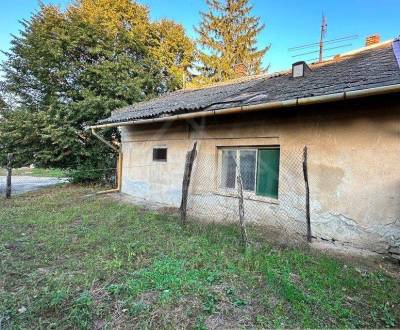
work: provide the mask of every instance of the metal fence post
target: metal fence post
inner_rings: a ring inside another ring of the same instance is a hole
[[[11,181],[12,173],[12,166],[13,154],[9,153],[8,155],[7,153],[7,165],[6,170],[7,168],[6,188],[6,197],[7,199],[11,198],[11,191],[12,185]]]
[[[303,171],[305,184],[306,194],[306,211],[307,231],[307,238],[308,242],[311,242],[312,236],[311,229],[310,208],[310,194],[309,189],[308,170],[308,166],[307,162],[308,158],[308,153],[307,146],[305,146],[303,152]]]

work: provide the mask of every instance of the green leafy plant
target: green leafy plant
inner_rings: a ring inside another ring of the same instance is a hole
[[[204,297],[203,304],[203,311],[209,314],[211,314],[215,312],[217,307],[216,307],[218,300],[214,293],[209,293]]]
[[[91,323],[93,315],[92,306],[93,308],[93,300],[91,296],[88,292],[83,292],[74,302],[71,311],[70,316],[72,320],[76,326],[82,329],[87,329],[91,328]]]

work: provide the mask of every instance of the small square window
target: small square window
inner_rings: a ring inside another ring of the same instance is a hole
[[[153,148],[153,161],[164,162],[168,161],[167,160],[167,148],[165,147],[157,147]]]

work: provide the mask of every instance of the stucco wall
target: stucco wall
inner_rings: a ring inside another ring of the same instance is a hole
[[[279,203],[283,206],[290,201],[299,204],[293,208],[293,223],[303,221],[303,208],[304,192],[298,185],[303,182],[301,168],[297,166],[303,147],[307,145],[309,152],[309,168],[311,199],[311,210],[313,235],[321,238],[339,241],[381,252],[386,250],[388,245],[400,244],[400,109],[398,97],[386,97],[354,102],[345,102],[333,105],[322,105],[310,108],[289,109],[193,120],[189,122],[167,122],[163,124],[141,125],[123,127],[121,131],[124,157],[122,191],[129,194],[178,207],[180,203],[182,179],[186,153],[197,140],[198,147],[197,171],[202,174],[193,178],[192,187],[198,192],[208,192],[217,189],[218,161],[218,146],[250,146],[279,145],[281,149],[280,182],[278,201],[262,201],[263,208],[275,209]],[[154,146],[168,146],[168,161],[164,163],[152,162],[152,150]],[[254,210],[249,220],[259,222],[274,221],[270,217],[258,216]],[[236,205],[234,200],[224,197],[224,205]],[[198,212],[204,211],[203,203],[198,202]],[[257,201],[247,201],[249,210],[252,204],[258,205]],[[290,229],[302,231],[303,226],[296,228],[291,224]],[[292,188],[290,182],[296,183]]]

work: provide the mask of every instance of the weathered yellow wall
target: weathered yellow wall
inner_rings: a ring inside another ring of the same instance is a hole
[[[280,180],[279,201],[271,201],[270,207],[274,208],[276,203],[284,204],[297,198],[296,203],[303,203],[304,194],[301,188],[303,184],[301,162],[302,149],[306,144],[309,150],[309,168],[313,230],[313,235],[381,251],[389,244],[394,244],[400,240],[400,107],[397,98],[384,99],[380,98],[356,103],[342,103],[334,105],[321,105],[317,107],[241,114],[232,116],[193,120],[189,122],[168,122],[161,124],[131,126],[122,128],[122,142],[124,157],[122,191],[168,205],[179,206],[182,181],[186,152],[198,141],[197,177],[193,178],[192,186],[197,192],[217,190],[218,162],[217,146],[252,146],[279,145],[281,149]],[[168,163],[156,163],[152,161],[152,148],[159,145],[168,146]],[[254,217],[254,221],[263,222],[261,218]],[[294,218],[301,216],[302,211]]]

